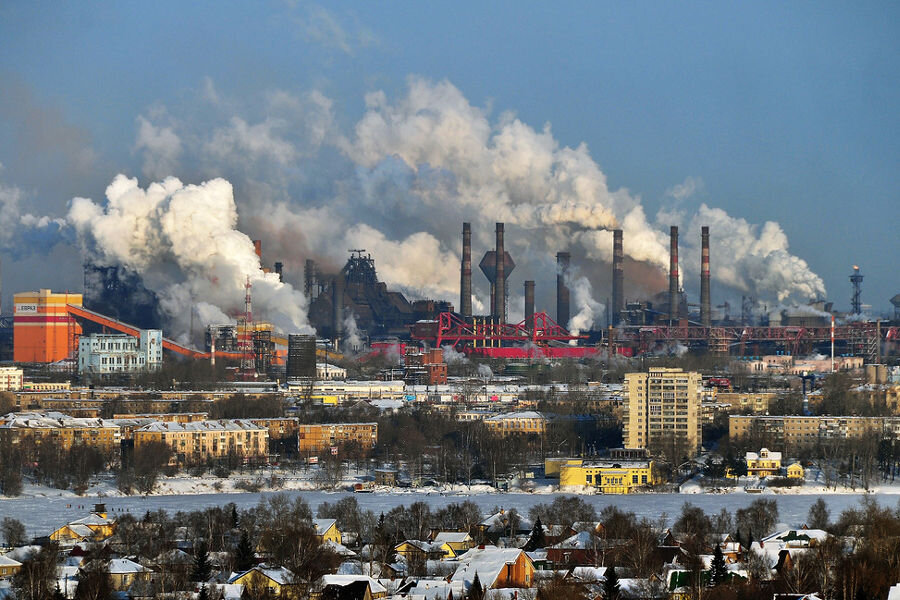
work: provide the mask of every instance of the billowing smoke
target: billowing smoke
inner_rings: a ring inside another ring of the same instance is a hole
[[[442,348],[442,353],[443,361],[448,365],[468,364],[469,360],[467,356],[460,352],[456,351],[454,347],[450,345],[444,345]]]
[[[568,279],[567,284],[570,288],[571,298],[576,308],[577,312],[569,318],[568,329],[574,335],[578,335],[585,331],[592,329],[600,320],[604,312],[604,305],[594,300],[592,293],[592,286],[585,276],[575,276]]]
[[[344,341],[343,339],[344,348],[355,353],[363,349],[364,343],[359,330],[356,319],[356,315],[351,312],[345,316],[343,321]]]
[[[489,379],[493,378],[493,372],[489,366],[483,363],[479,363],[477,367],[477,375],[484,378]]]
[[[51,218],[47,216],[36,216],[30,213],[22,213],[21,205],[26,199],[24,192],[17,187],[5,185],[0,181],[0,249],[15,256],[21,255],[24,250],[37,246],[49,249],[56,243],[64,239],[65,227],[65,221],[58,218]]]
[[[106,189],[107,202],[101,204],[85,198],[74,198],[66,218],[78,235],[84,253],[98,266],[120,266],[140,276],[145,286],[159,297],[161,309],[179,338],[186,341],[192,309],[203,323],[226,322],[244,310],[245,281],[251,282],[256,315],[271,321],[285,332],[308,332],[306,298],[289,285],[281,282],[274,273],[263,273],[250,238],[236,229],[237,212],[231,184],[218,178],[198,185],[185,185],[173,176],[142,189],[136,180],[119,174]]]

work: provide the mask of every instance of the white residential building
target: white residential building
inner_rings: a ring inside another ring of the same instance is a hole
[[[0,391],[13,391],[21,389],[23,386],[23,369],[16,367],[9,366],[5,367],[0,367]]]
[[[115,373],[128,373],[157,370],[162,365],[162,332],[158,330],[141,330],[139,337],[122,334],[96,334],[80,337],[79,344],[78,366],[79,373],[103,375]]]

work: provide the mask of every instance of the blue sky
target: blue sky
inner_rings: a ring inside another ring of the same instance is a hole
[[[649,215],[672,199],[665,193],[689,177],[703,184],[678,206],[690,212],[704,202],[752,223],[779,222],[790,242],[790,249],[824,280],[830,301],[848,307],[850,266],[858,263],[866,277],[862,299],[877,311],[889,310],[888,299],[900,290],[898,273],[900,190],[900,4],[892,2],[620,3],[535,3],[505,2],[403,3],[175,2],[65,3],[13,2],[0,5],[0,105],[0,184],[16,187],[36,213],[62,216],[72,196],[99,198],[116,172],[142,176],[142,155],[135,147],[138,116],[167,113],[180,124],[179,134],[205,119],[204,93],[209,84],[251,123],[266,116],[259,98],[274,89],[302,95],[316,89],[332,101],[336,127],[348,133],[365,113],[364,94],[382,89],[390,99],[403,96],[411,76],[450,81],[475,106],[488,108],[493,118],[507,110],[538,131],[548,122],[559,144],[575,147],[584,142],[613,189],[623,187],[641,199]],[[7,252],[4,257],[4,301],[12,288],[60,281],[75,288],[80,280],[78,269],[35,275],[36,257],[15,258]],[[205,174],[186,150],[175,173],[187,181]],[[328,188],[331,172],[325,167],[305,176],[300,189]]]

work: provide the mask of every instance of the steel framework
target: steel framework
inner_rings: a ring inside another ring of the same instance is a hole
[[[496,348],[513,345],[526,345],[545,346],[555,343],[566,343],[586,339],[587,336],[570,334],[566,329],[559,325],[544,312],[535,312],[529,321],[524,320],[516,324],[499,323],[488,317],[474,317],[471,322],[467,322],[454,313],[446,312],[440,314],[433,327],[414,327],[412,331],[412,339],[433,343],[435,347],[464,345],[474,348]]]

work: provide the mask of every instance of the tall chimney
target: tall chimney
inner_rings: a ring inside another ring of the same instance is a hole
[[[533,318],[535,302],[535,280],[526,280],[524,283],[525,318],[525,323],[527,331],[531,331],[533,326]]]
[[[623,267],[624,258],[623,249],[623,232],[620,228],[613,231],[613,262],[612,285],[612,313],[611,322],[613,326],[618,326],[621,321],[621,315],[624,309]]]
[[[331,288],[332,298],[332,335],[334,343],[337,345],[343,334],[343,306],[344,284],[345,284],[343,272],[339,272],[333,279]]]
[[[283,282],[283,263],[279,261],[278,261],[274,263],[274,271],[278,276],[280,282]]]
[[[570,259],[570,252],[557,252],[557,323],[567,329],[570,318],[570,291],[565,280],[568,275]]]
[[[260,259],[261,257],[261,240],[253,240],[254,250],[256,254]]]
[[[710,284],[709,241],[709,226],[702,226],[701,231],[701,265],[700,314],[702,327],[710,327],[711,323],[711,307]]]
[[[678,311],[678,286],[679,282],[678,263],[678,226],[671,226],[670,233],[670,262],[669,285],[669,319],[670,323],[676,322],[679,316]]]
[[[306,259],[304,270],[304,294],[310,302],[314,299],[314,295],[317,295],[316,284],[317,275],[316,274],[316,262],[312,259]]]
[[[496,270],[495,295],[494,301],[495,313],[498,323],[502,324],[506,324],[505,264],[504,233],[504,223],[496,223]]]
[[[472,273],[471,250],[471,226],[469,222],[464,222],[462,231],[463,239],[461,271],[460,300],[460,311],[463,318],[467,321],[472,315]]]

